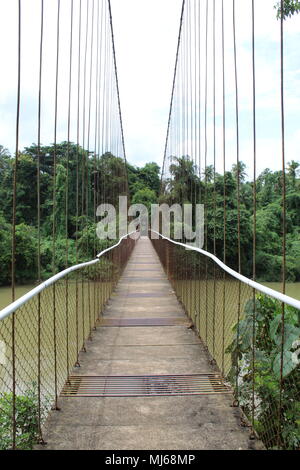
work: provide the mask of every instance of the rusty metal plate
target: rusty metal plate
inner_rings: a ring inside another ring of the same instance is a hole
[[[161,267],[161,264],[158,262],[147,262],[149,261],[141,262],[135,261],[131,261],[126,265],[129,266],[141,265],[148,266],[149,265],[153,266],[157,266]]]
[[[165,298],[169,296],[171,296],[171,294],[161,293],[130,293],[126,295],[123,297],[128,298]]]
[[[131,268],[127,270],[129,272],[130,271],[134,273],[145,272],[156,272],[157,274],[158,270],[157,269],[141,268],[135,269],[131,269]]]
[[[191,324],[186,317],[175,317],[165,318],[155,317],[153,318],[102,318],[100,322],[100,327],[124,327],[157,326],[188,326]]]
[[[122,279],[122,281],[134,281],[135,283],[140,282],[152,282],[150,283],[157,282],[161,283],[163,282],[167,282],[167,280],[165,276],[157,277],[141,277],[135,276],[137,277],[129,276],[123,276]]]
[[[146,376],[71,376],[66,383],[61,394],[62,397],[132,397],[155,396],[189,396],[219,394],[230,394],[233,392],[223,382],[221,376],[216,374],[199,374],[195,375],[180,375]]]

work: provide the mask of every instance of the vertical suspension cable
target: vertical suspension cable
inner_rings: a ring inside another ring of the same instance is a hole
[[[125,144],[123,124],[120,97],[120,92],[118,76],[118,72],[116,58],[115,42],[114,35],[114,31],[112,17],[111,0],[108,0],[109,18],[110,22],[111,34],[112,48],[113,58],[114,72],[116,84],[116,89],[118,106],[118,110],[120,123],[122,143],[122,147],[125,165],[125,169],[126,167],[126,162],[127,160],[126,155]],[[126,180],[126,190],[128,190],[128,183]]]
[[[100,6],[98,1],[97,3],[97,37],[96,41],[97,45],[96,64],[95,96],[95,122],[94,145],[94,156],[93,161],[94,165],[93,184],[93,212],[94,230],[93,251],[93,255],[95,259],[97,253],[96,250],[96,219],[97,197],[98,196],[97,191],[97,142],[98,120],[98,110],[99,100],[98,96],[99,86],[99,55],[100,33]],[[99,292],[97,278],[97,273],[93,280],[93,288],[94,323],[94,327],[96,330],[96,322],[98,318],[97,310],[99,303],[98,294]]]
[[[223,261],[226,265],[227,257],[227,210],[226,199],[227,195],[226,180],[226,113],[225,80],[225,36],[224,13],[224,0],[222,0],[222,9],[221,13],[222,17],[222,112],[223,120],[222,124],[223,130],[223,172],[224,176],[223,197]],[[223,299],[222,322],[222,374],[224,377],[225,371],[225,326],[226,292],[226,274],[224,270],[223,277]]]
[[[176,80],[179,84],[179,79],[177,80],[179,74],[179,65],[180,47],[182,39],[183,22],[185,9],[186,0],[183,0],[182,3],[180,20],[179,33],[177,42],[177,46],[175,64],[174,71],[172,88],[170,105],[170,109],[168,119],[167,132],[164,151],[161,182],[162,185],[162,180],[164,176],[167,172],[166,170],[167,162],[167,157],[168,143],[171,130],[171,126],[172,114],[174,107],[175,92],[176,84]],[[179,156],[179,151],[178,154]]]
[[[86,224],[81,226],[81,232],[83,237],[87,231],[87,218],[86,209],[87,205],[86,198],[87,193],[86,182],[86,174],[88,162],[89,150],[85,148],[86,126],[86,93],[87,71],[87,61],[88,41],[89,19],[89,0],[87,0],[86,5],[85,39],[84,53],[83,80],[83,117],[82,140],[82,147],[83,151],[82,156],[82,164],[81,187],[82,192],[81,205],[81,210],[82,224],[85,219]],[[82,351],[86,353],[85,340],[85,331],[86,327],[85,316],[85,279],[84,272],[82,272],[81,281],[81,288],[82,296],[81,300],[82,320]]]
[[[213,0],[213,130],[213,156],[214,160],[213,167],[214,167],[213,174],[213,216],[214,220],[213,237],[213,252],[216,257],[216,9],[215,0]],[[215,357],[215,337],[216,315],[216,266],[214,263],[213,297],[213,357]]]
[[[205,102],[205,124],[204,122],[205,130],[205,162],[204,166],[205,170],[205,193],[204,197],[205,211],[205,250],[208,251],[208,219],[207,208],[208,198],[207,187],[208,183],[207,166],[208,145],[207,128],[208,99],[208,15],[209,11],[208,6],[208,0],[206,0],[206,28],[205,32],[206,36],[205,43]],[[205,342],[207,346],[208,332],[208,262],[206,257],[205,259],[205,289],[206,293],[205,295],[206,303],[205,301],[206,308],[205,331]]]
[[[21,0],[19,0],[18,3],[18,59],[17,86],[17,101],[16,124],[16,142],[15,159],[13,171],[13,199],[12,222],[12,258],[11,277],[12,303],[15,299],[15,275],[16,267],[15,269],[16,259],[16,200],[17,196],[16,192],[17,188],[17,171],[19,156],[19,140],[20,118],[21,79],[21,19],[22,15],[21,6]],[[16,450],[16,374],[16,362],[15,351],[16,347],[15,340],[15,311],[12,315],[11,325],[12,337],[12,448]]]
[[[55,90],[55,106],[54,129],[54,150],[53,173],[53,214],[52,237],[53,255],[52,262],[53,266],[52,267],[53,275],[55,275],[56,269],[56,205],[57,203],[56,194],[57,158],[57,133],[58,111],[58,93],[59,71],[60,34],[60,0],[57,1],[57,15],[56,60]],[[55,393],[55,402],[54,409],[59,410],[58,405],[58,389],[57,358],[57,334],[56,301],[56,284],[54,283],[52,288],[53,296],[53,330],[54,352],[54,371]]]
[[[194,200],[194,212],[196,216],[196,206],[199,202],[199,181],[197,177],[198,169],[198,162],[199,158],[198,151],[198,146],[197,144],[199,140],[198,132],[197,117],[197,106],[198,102],[197,97],[198,86],[197,73],[197,58],[198,54],[197,41],[197,4],[196,0],[194,0],[194,22],[193,26],[194,30],[194,41],[193,45],[194,49],[194,159],[195,163],[194,176],[194,185],[195,189]],[[197,294],[199,291],[198,287],[199,277],[199,270],[197,270],[197,265],[195,262],[194,269],[194,281],[193,285],[194,293],[194,303],[193,307],[195,318],[195,325],[197,330],[199,331],[199,300]],[[197,229],[196,225],[197,221],[195,216],[195,229]]]
[[[44,0],[41,0],[41,14],[40,39],[39,62],[39,81],[38,104],[38,132],[37,155],[37,229],[38,233],[37,248],[37,259],[38,283],[41,283],[41,211],[40,174],[41,146],[41,116],[42,94],[42,81],[43,59],[44,24]],[[39,292],[38,297],[38,306],[37,304],[38,312],[38,362],[37,366],[38,384],[37,383],[38,391],[38,426],[39,442],[43,443],[41,424],[41,295]]]
[[[235,103],[236,126],[236,135],[237,171],[237,218],[238,250],[238,272],[241,273],[241,237],[240,230],[241,226],[240,211],[240,147],[239,124],[239,97],[238,82],[237,59],[237,53],[236,30],[236,4],[235,0],[233,0],[233,26],[234,48],[234,66],[235,88],[235,97],[236,105]]]
[[[287,218],[286,193],[286,177],[285,145],[285,114],[284,91],[284,17],[283,13],[284,9],[284,0],[281,0],[280,31],[280,76],[281,86],[280,84],[281,92],[281,125],[282,155],[282,233],[282,290],[285,295],[286,289],[286,222]],[[281,437],[283,416],[282,409],[284,378],[284,362],[285,358],[284,354],[285,332],[285,304],[282,302],[281,327],[281,349],[280,356],[281,354],[280,373],[280,387],[278,413],[278,434],[277,443],[278,449],[282,447]]]
[[[241,248],[240,225],[240,170],[239,147],[239,105],[238,84],[237,61],[236,33],[236,5],[235,0],[233,0],[233,32],[234,54],[234,66],[235,88],[235,95],[236,129],[236,142],[237,164],[237,223],[238,245],[237,247],[238,251],[238,272],[241,273]],[[239,280],[238,285],[237,326],[237,341],[239,341],[239,335],[240,333],[239,328],[241,312],[241,283]],[[238,403],[239,388],[238,377],[238,373],[236,376],[236,398]]]
[[[198,31],[198,92],[199,92],[197,101],[198,105],[198,156],[198,179],[199,189],[197,201],[200,204],[202,204],[202,190],[201,186],[202,182],[201,174],[202,166],[202,145],[201,147],[202,135],[201,128],[202,118],[201,114],[202,110],[201,89],[202,82],[201,77],[202,68],[201,65],[201,43],[202,45],[201,36],[201,13],[202,11],[201,6],[202,2],[198,2],[198,14],[197,23],[195,27]],[[201,308],[202,304],[201,299],[202,295],[201,294],[202,275],[201,270],[201,263],[200,261],[198,271],[198,278],[199,280],[197,284],[198,286],[199,300],[198,326],[199,335],[201,338]],[[197,47],[195,47],[195,54],[197,50]],[[196,36],[196,42],[197,40],[197,34]]]
[[[78,65],[77,88],[77,131],[76,166],[76,223],[75,230],[76,234],[75,239],[76,263],[78,265],[79,255],[78,239],[79,225],[79,170],[80,148],[80,103],[81,81],[81,41],[82,19],[82,0],[80,0],[79,5],[78,42]],[[77,360],[75,366],[80,368],[79,358],[78,353],[79,355],[79,290],[78,273],[76,273],[76,346]]]
[[[66,176],[65,199],[65,226],[66,248],[66,269],[69,265],[69,176],[70,154],[70,134],[71,116],[71,112],[72,80],[73,51],[73,32],[74,10],[74,0],[71,0],[70,36],[69,59],[69,79],[68,102],[68,113],[67,136],[67,161]],[[67,377],[69,374],[69,305],[69,284],[68,277],[66,277],[66,346],[66,367]]]
[[[86,186],[87,194],[86,205],[87,225],[89,222],[89,217],[90,181],[90,160],[89,156],[90,150],[90,142],[91,120],[91,109],[92,87],[93,64],[94,44],[94,16],[95,2],[96,1],[92,0],[92,17],[91,34],[90,57],[90,68],[89,75],[90,73],[89,90],[88,118],[88,128],[87,151],[88,152],[87,159],[87,173]],[[90,276],[91,271],[89,266],[88,268],[88,305],[89,327],[89,339],[91,342],[92,338],[91,333],[92,329],[91,308]],[[87,252],[87,256],[89,256],[89,236],[88,225],[87,227],[87,246],[86,248]]]
[[[254,170],[253,179],[253,280],[256,281],[256,233],[257,211],[257,200],[256,191],[257,187],[256,183],[257,175],[257,169],[256,124],[256,73],[255,50],[255,0],[252,0],[252,68],[253,100],[253,166]],[[252,438],[254,438],[255,412],[255,375],[256,371],[255,364],[256,354],[255,350],[256,336],[255,328],[256,322],[256,290],[253,288],[253,307],[252,342],[253,346],[252,355],[252,417],[251,415],[252,423]]]

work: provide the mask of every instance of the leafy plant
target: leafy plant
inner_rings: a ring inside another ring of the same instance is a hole
[[[230,372],[230,379],[235,384],[237,379],[238,383],[240,403],[247,415],[251,417],[254,405],[255,427],[267,447],[272,448],[279,446],[288,449],[298,449],[300,445],[300,402],[296,395],[300,385],[299,355],[300,337],[300,312],[292,307],[285,306],[284,323],[282,319],[282,304],[278,301],[264,295],[259,295],[254,299],[249,300],[245,307],[241,321],[233,328],[236,334],[234,340],[227,350],[232,356],[232,368]]]
[[[292,16],[300,11],[300,1],[296,0],[284,0],[283,5],[283,11],[280,10],[282,10],[281,6],[281,2],[278,2],[276,6],[275,7],[277,10],[277,18],[281,18],[282,13],[283,15],[284,20],[285,19]]]
[[[16,414],[16,448],[20,450],[31,450],[36,443],[39,436],[38,427],[38,398],[37,385],[34,383],[27,389],[23,395],[17,395],[15,400]],[[11,449],[13,444],[12,427],[13,403],[13,393],[4,393],[0,399],[0,450],[7,450]],[[46,403],[41,406],[41,417],[44,418],[48,408]]]

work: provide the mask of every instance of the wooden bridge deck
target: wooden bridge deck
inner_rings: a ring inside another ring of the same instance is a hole
[[[61,412],[51,412],[47,423],[44,437],[48,444],[42,449],[99,450],[161,450],[243,449],[258,448],[259,443],[249,440],[249,431],[241,426],[239,409],[231,407],[233,396],[226,394],[211,394],[209,395],[177,396],[104,397],[64,397],[59,400]],[[104,312],[104,319],[122,319],[125,323],[130,319],[160,319],[167,324],[175,317],[179,323],[174,326],[102,326],[94,333],[92,341],[87,342],[87,352],[80,355],[81,369],[74,369],[74,376],[148,376],[198,374],[209,374],[214,372],[208,361],[201,342],[185,321],[185,314],[175,295],[149,239],[142,237],[138,242],[114,294]]]

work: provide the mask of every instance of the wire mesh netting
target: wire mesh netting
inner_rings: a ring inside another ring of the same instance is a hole
[[[0,321],[0,449],[23,448],[27,433],[33,428],[38,429],[35,441],[41,436],[41,429],[50,409],[58,407],[58,397],[73,367],[78,364],[79,353],[85,346],[92,333],[132,251],[135,243],[135,239],[127,238],[120,245],[100,258],[98,263],[88,267],[83,267],[51,285],[25,303],[11,315]]]
[[[299,366],[300,340],[300,311],[258,291],[228,274],[211,259],[203,254],[181,247],[161,238],[152,242],[168,275],[178,298],[181,302],[194,325],[209,354],[220,370],[226,382],[230,383],[233,389],[235,406],[239,404],[245,415],[246,423],[261,440],[267,448],[299,449],[300,441],[300,429],[299,425],[300,411],[300,370]]]

